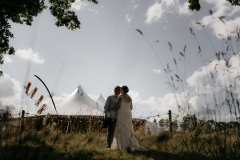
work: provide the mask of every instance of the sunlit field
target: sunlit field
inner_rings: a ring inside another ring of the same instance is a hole
[[[164,105],[151,107],[148,117],[135,117],[133,126],[134,130],[134,134],[140,145],[149,150],[146,152],[123,150],[107,150],[107,129],[101,129],[101,123],[104,113],[100,116],[96,114],[92,113],[90,117],[77,119],[85,114],[80,111],[76,111],[76,117],[63,114],[59,116],[56,108],[51,116],[43,124],[43,118],[49,110],[45,109],[46,105],[42,109],[32,120],[30,117],[20,118],[10,118],[9,107],[0,120],[0,160],[83,160],[87,159],[106,160],[183,160],[235,160],[240,159],[240,75],[240,28],[238,25],[234,26],[234,30],[226,30],[227,36],[217,32],[217,40],[213,41],[210,37],[211,34],[201,22],[191,22],[194,26],[188,28],[192,44],[183,44],[181,50],[175,49],[176,43],[166,40],[164,46],[167,52],[168,56],[171,55],[170,62],[165,61],[162,55],[153,43],[160,44],[159,40],[152,39],[149,35],[140,28],[134,26],[131,31],[139,36],[136,42],[140,47],[140,42],[146,45],[148,57],[154,57],[161,69],[158,73],[162,72],[167,82],[154,87],[160,90],[162,85],[167,86],[169,90],[167,94],[172,96],[170,100],[164,104],[167,109],[164,114],[161,109],[163,117],[159,116],[158,109]],[[146,130],[145,125],[151,115],[155,119],[154,123],[166,129],[159,132],[152,133]],[[220,23],[226,27],[225,16],[216,17],[211,9],[208,15],[213,19],[218,19]],[[191,53],[201,66],[195,71],[192,66],[194,65],[189,57]],[[143,105],[145,101],[137,96],[137,100],[141,101]],[[196,28],[201,29],[202,35],[196,34],[199,33]],[[211,48],[212,52],[208,52],[205,48]],[[48,91],[53,103],[52,93]],[[14,125],[9,123],[18,120]],[[205,36],[204,43],[200,39]],[[21,106],[24,99],[24,95],[21,100]],[[172,115],[167,115],[170,109]],[[78,89],[78,96],[84,92],[79,93],[79,86]],[[163,95],[162,102],[166,101]],[[208,47],[201,44],[209,44]],[[67,104],[65,110],[69,109]],[[96,102],[92,100],[94,106]],[[151,105],[146,104],[146,108]],[[191,74],[186,73],[188,70]]]
[[[106,140],[107,136],[105,132],[93,132],[90,126],[85,132],[71,132],[67,134],[63,133],[56,127],[54,131],[50,132],[50,124],[45,127],[41,128],[36,128],[25,126],[24,131],[20,128],[9,128],[11,130],[1,131],[1,150],[0,148],[1,155],[1,159],[5,160],[20,159],[18,160],[27,159],[40,159],[61,159],[129,159],[176,159],[217,159],[215,160],[224,159],[238,159],[240,156],[240,148],[239,144],[240,134],[230,135],[217,132],[209,134],[205,134],[201,133],[200,125],[197,126],[196,130],[192,132],[170,133],[166,131],[159,134],[145,134],[142,126],[135,131],[135,135],[138,140],[140,145],[147,148],[149,152],[134,152],[118,150],[106,150]]]

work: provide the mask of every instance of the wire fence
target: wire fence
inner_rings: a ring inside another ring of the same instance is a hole
[[[0,119],[0,124],[1,128],[7,127],[5,128],[8,129],[19,127],[24,123],[25,129],[36,129],[40,130],[44,127],[49,127],[50,131],[55,130],[57,130],[63,133],[71,133],[78,132],[85,133],[89,131],[89,130],[100,133],[104,134],[108,133],[106,128],[101,128],[101,120],[105,118],[102,116],[75,116],[57,115],[59,116],[54,115],[50,115],[46,120],[44,116],[27,117],[23,118],[10,118],[6,120]],[[141,127],[139,126],[143,126],[146,124],[147,120],[141,119],[132,119],[133,129],[137,130]]]
[[[35,129],[40,130],[45,127],[49,128],[50,133],[55,130],[64,134],[73,133],[86,133],[90,131],[93,132],[97,132],[100,134],[107,134],[107,128],[101,128],[101,120],[104,119],[104,116],[92,116],[88,115],[84,116],[74,115],[69,116],[67,115],[51,115],[47,116],[38,116],[19,118],[8,118],[6,119],[0,118],[0,124],[1,130],[8,130],[20,127],[24,124],[24,129]],[[238,122],[211,122],[205,121],[202,125],[200,121],[198,121],[193,128],[191,123],[184,129],[179,130],[181,123],[176,123],[173,127],[172,133],[191,132],[202,134],[208,134],[231,135],[238,135],[240,126]],[[159,133],[163,131],[170,130],[169,120],[167,123],[169,124],[164,124],[162,128],[166,128],[159,131],[158,129],[160,126],[158,122],[154,123],[148,123],[148,126],[146,125],[148,121],[143,117],[139,118],[132,118],[133,132],[132,134],[137,131],[145,128],[145,133],[149,134],[153,134],[152,129],[150,132],[149,128],[153,128],[154,132]],[[159,114],[155,116],[148,116],[151,117],[159,117]],[[120,124],[124,127],[128,128],[124,124]],[[165,113],[160,115],[166,115]]]

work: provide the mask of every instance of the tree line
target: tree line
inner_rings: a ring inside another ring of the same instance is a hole
[[[180,129],[180,127],[182,131],[185,131],[192,132],[197,130],[199,132],[206,133],[204,134],[211,133],[217,131],[222,131],[234,129],[238,129],[239,131],[239,123],[235,121],[225,122],[216,122],[213,120],[203,120],[205,119],[199,120],[198,121],[194,113],[194,115],[189,115],[189,114],[185,116],[184,116],[181,123],[178,124],[178,123],[176,119],[172,121],[172,129],[175,130]],[[158,123],[160,127],[166,127],[166,129],[169,129],[169,119],[165,119],[163,118],[159,120]],[[157,123],[156,119],[155,118],[153,122]]]

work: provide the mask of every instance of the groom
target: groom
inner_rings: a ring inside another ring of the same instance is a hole
[[[113,139],[116,122],[117,116],[117,110],[113,110],[109,112],[108,113],[108,109],[112,108],[113,107],[117,104],[119,93],[120,95],[120,87],[118,86],[116,86],[114,90],[114,95],[109,96],[107,99],[105,106],[104,107],[105,119],[106,121],[108,117],[109,123],[108,129],[107,142],[107,149],[110,150],[112,141]]]

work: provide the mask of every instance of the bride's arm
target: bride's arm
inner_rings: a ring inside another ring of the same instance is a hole
[[[132,105],[132,101],[131,103],[130,107],[131,111],[133,107]]]
[[[116,106],[113,107],[109,109],[109,111],[114,110],[115,110],[119,109],[121,105],[122,97],[119,97],[118,101],[116,105]]]

